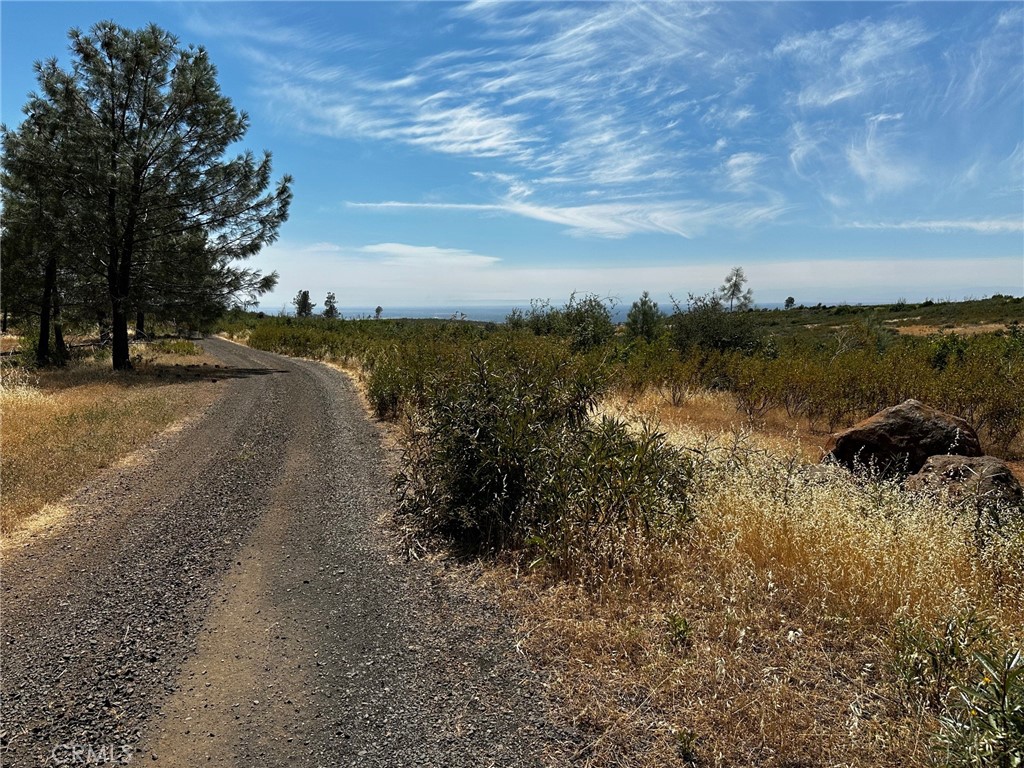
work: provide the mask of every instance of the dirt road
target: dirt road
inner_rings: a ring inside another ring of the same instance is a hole
[[[384,522],[389,502],[387,461],[378,433],[343,374],[316,363],[290,359],[210,339],[205,348],[223,361],[222,396],[184,429],[158,439],[137,461],[108,471],[69,501],[72,514],[63,526],[5,549],[2,576],[2,766],[142,764],[174,766],[534,766],[568,739],[549,724],[543,689],[514,650],[514,641],[501,616],[441,565],[405,560]]]

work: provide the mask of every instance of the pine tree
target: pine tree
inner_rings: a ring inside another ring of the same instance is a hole
[[[627,338],[631,340],[642,338],[649,342],[655,341],[660,334],[663,324],[663,315],[657,305],[650,297],[648,292],[644,291],[640,299],[633,303],[628,313],[625,326]]]
[[[296,310],[296,316],[300,318],[312,317],[313,310],[316,305],[310,301],[310,295],[308,290],[300,290],[296,295],[292,302]]]
[[[324,318],[334,319],[338,318],[339,314],[337,307],[336,296],[334,292],[328,292],[324,304],[324,308],[322,314]]]
[[[114,368],[131,368],[128,349],[128,318],[147,309],[189,311],[204,316],[237,295],[252,296],[272,287],[275,277],[240,268],[233,262],[252,256],[274,239],[289,210],[291,179],[285,175],[271,192],[271,155],[257,159],[250,151],[231,159],[225,156],[228,147],[245,137],[249,116],[235,110],[228,98],[221,95],[214,67],[203,48],[180,48],[176,38],[155,25],[134,31],[105,20],[88,33],[70,31],[72,68],[64,72],[54,59],[36,66],[40,92],[25,107],[29,118],[57,128],[52,168],[37,199],[51,219],[61,219],[63,231],[74,232],[76,244],[74,271],[104,285],[110,311]],[[5,198],[8,175],[26,166],[11,156],[11,132],[4,128]],[[62,190],[59,208],[45,191],[45,187]]]
[[[724,283],[719,290],[720,301],[728,302],[730,311],[749,309],[753,302],[753,295],[750,289],[743,290],[747,280],[742,267],[734,267],[727,276]]]

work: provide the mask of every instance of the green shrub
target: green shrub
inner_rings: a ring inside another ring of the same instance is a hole
[[[530,543],[540,551],[540,555],[564,574],[591,584],[603,584],[614,578],[626,582],[641,580],[654,572],[664,544],[675,539],[693,518],[689,489],[693,471],[688,458],[648,424],[635,433],[624,422],[606,417],[597,422],[588,421],[569,433],[549,451],[529,523]]]
[[[409,394],[409,382],[402,365],[400,354],[396,347],[388,350],[381,350],[367,357],[365,361],[364,369],[367,373],[367,396],[374,413],[380,418],[395,418],[400,414],[402,406]]]
[[[469,545],[488,549],[522,545],[529,528],[522,518],[527,509],[535,506],[536,487],[549,458],[548,453],[572,430],[579,427],[596,404],[602,383],[601,372],[587,369],[578,358],[569,357],[557,343],[526,338],[474,348],[466,372],[441,372],[432,384],[431,394],[423,410],[421,429],[406,452],[406,467],[398,477],[404,508],[423,518],[427,525]]]
[[[931,626],[926,626],[907,620],[896,626],[896,672],[911,696],[911,702],[917,702],[936,714],[946,710],[950,700],[954,695],[959,681],[969,674],[975,654],[993,643],[994,633],[992,622],[971,611],[963,615],[950,618]]]
[[[673,534],[688,516],[686,461],[656,432],[648,428],[634,434],[623,423],[608,419],[595,422],[590,415],[606,382],[604,371],[582,356],[570,354],[558,341],[515,336],[474,348],[466,369],[437,377],[429,388],[426,404],[406,449],[404,465],[396,480],[404,511],[417,517],[424,525],[475,551],[527,548],[562,572],[593,580],[613,570],[623,572],[639,569],[658,549],[637,544]]]
[[[936,762],[943,766],[979,766],[997,768],[1020,768],[1024,763],[1024,660],[1020,649],[997,654],[974,653],[972,660],[974,665],[972,678],[959,686],[957,699],[940,720],[940,730],[936,740]]]
[[[664,326],[664,316],[657,304],[650,297],[648,292],[644,291],[640,298],[632,304],[627,316],[625,327],[626,340],[634,340],[643,339],[650,343],[655,342],[661,334]]]
[[[705,350],[721,352],[736,351],[751,354],[759,350],[763,341],[763,334],[756,313],[743,311],[730,312],[725,310],[715,295],[698,296],[690,294],[685,311],[677,302],[674,313],[669,320],[673,342],[677,350],[684,355],[695,347]]]
[[[609,303],[595,295],[589,294],[578,300],[574,293],[562,311],[571,349],[580,352],[593,350],[611,341],[615,334],[615,326],[611,318]]]

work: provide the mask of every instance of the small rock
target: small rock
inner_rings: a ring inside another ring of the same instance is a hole
[[[1006,515],[1024,517],[1024,489],[1005,462],[991,456],[969,457],[954,455],[931,456],[921,469],[905,481],[904,487],[911,491],[940,493],[945,492],[953,503],[966,504],[975,507],[978,511],[987,510],[994,523],[1001,525],[1008,521]]]

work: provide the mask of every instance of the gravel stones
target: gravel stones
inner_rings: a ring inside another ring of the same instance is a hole
[[[127,747],[135,759],[159,765],[438,766],[533,766],[575,739],[550,725],[542,683],[517,654],[507,621],[452,568],[430,558],[407,564],[385,523],[390,507],[388,465],[379,434],[345,376],[321,364],[284,358],[212,339],[203,344],[229,368],[249,372],[220,381],[225,393],[196,423],[156,441],[145,460],[110,470],[69,501],[81,520],[5,554],[3,645],[3,766],[46,765],[54,749]]]

